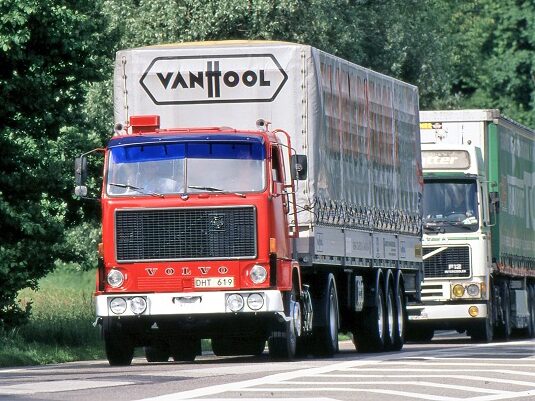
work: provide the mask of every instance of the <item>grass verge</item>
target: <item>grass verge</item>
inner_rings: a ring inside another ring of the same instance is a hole
[[[103,358],[104,354],[99,332],[92,324],[95,319],[95,314],[92,293],[94,286],[94,272],[82,272],[70,267],[61,267],[41,280],[37,291],[26,289],[19,292],[19,301],[24,305],[30,301],[32,305],[32,314],[27,324],[8,332],[0,333],[0,367],[10,366],[34,365]]]

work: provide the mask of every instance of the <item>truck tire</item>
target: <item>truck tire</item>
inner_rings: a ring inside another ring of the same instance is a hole
[[[396,288],[395,297],[395,304],[396,310],[394,332],[394,341],[392,349],[398,351],[402,349],[405,341],[405,335],[407,314],[406,307],[406,300],[404,292],[404,288],[401,284]]]
[[[434,336],[434,329],[425,327],[412,326],[406,333],[406,341],[417,342],[427,342],[431,341]]]
[[[147,362],[168,362],[170,355],[170,353],[168,345],[162,342],[158,342],[153,345],[144,347],[144,351]]]
[[[201,339],[186,339],[180,338],[170,345],[170,352],[172,357],[175,362],[193,362],[197,355],[201,353]]]
[[[385,305],[385,342],[385,350],[393,350],[394,343],[395,329],[395,322],[396,318],[395,315],[396,311],[395,304],[394,292],[391,285],[390,285],[388,290],[386,294]]]
[[[105,329],[103,334],[105,345],[105,352],[110,366],[127,366],[131,365],[134,353],[134,346],[130,337],[122,332],[120,329],[114,328]]]
[[[492,321],[490,317],[486,317],[475,322],[474,327],[469,329],[468,333],[471,337],[471,340],[475,342],[481,342],[488,343],[492,342],[493,338],[493,325]]]
[[[529,317],[528,326],[526,330],[526,334],[528,338],[535,338],[535,298],[534,300],[535,294],[535,289],[533,285],[528,285],[527,289],[528,293],[528,303]]]
[[[501,303],[500,305],[502,312],[502,320],[497,326],[496,337],[502,340],[507,341],[511,338],[512,331],[511,312],[510,297],[509,289],[507,283],[502,283],[499,290],[500,292],[500,299]]]
[[[297,289],[295,281],[291,291],[284,294],[284,306],[285,314],[290,317],[289,321],[278,323],[276,329],[272,331],[271,335],[268,340],[269,356],[274,359],[288,360],[292,360],[296,357],[297,339],[301,334],[301,311],[300,304],[297,298]]]
[[[386,326],[386,299],[382,285],[379,285],[377,289],[377,304],[372,307],[365,308],[362,314],[363,318],[362,324],[353,332],[353,337],[357,351],[360,352],[379,352],[383,351],[385,346]]]
[[[211,344],[213,353],[217,356],[227,356],[250,355],[258,356],[262,354],[265,348],[266,339],[254,337],[250,338],[246,337],[233,337],[229,338],[221,337],[212,338]]]
[[[338,301],[336,283],[333,274],[328,274],[326,282],[327,284],[326,289],[322,296],[316,304],[317,308],[315,308],[314,313],[321,314],[320,320],[325,324],[313,328],[312,341],[312,351],[315,356],[326,357],[330,357],[339,351],[338,336],[339,326],[338,313]]]

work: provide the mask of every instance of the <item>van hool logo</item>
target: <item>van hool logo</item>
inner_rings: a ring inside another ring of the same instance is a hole
[[[187,56],[179,57],[158,57],[153,60],[141,78],[139,82],[153,102],[158,105],[213,103],[269,102],[274,100],[288,79],[287,74],[272,54],[256,54],[254,55]]]

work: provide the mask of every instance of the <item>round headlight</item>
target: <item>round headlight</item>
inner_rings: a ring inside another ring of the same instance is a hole
[[[110,286],[114,288],[117,288],[122,286],[124,282],[124,277],[123,273],[119,270],[115,269],[113,269],[108,273],[107,277],[107,281]]]
[[[113,298],[110,302],[110,310],[115,314],[122,314],[126,311],[127,305],[127,301],[123,298]]]
[[[464,286],[461,285],[461,284],[457,284],[453,287],[452,291],[454,296],[457,297],[461,297],[463,296],[465,291]]]
[[[267,271],[263,266],[259,265],[255,265],[251,268],[250,273],[250,277],[253,283],[255,284],[259,284],[264,283],[267,278]]]
[[[144,297],[135,297],[131,299],[130,303],[130,307],[133,313],[138,315],[143,313],[146,309],[147,307],[147,303]]]
[[[228,309],[234,312],[240,311],[243,307],[244,305],[244,301],[243,297],[239,294],[232,294],[228,296],[227,301],[227,305]]]
[[[257,310],[261,309],[264,303],[264,300],[261,294],[255,293],[248,295],[247,302],[247,304],[249,308],[253,310]]]
[[[466,289],[468,295],[472,297],[476,297],[479,296],[480,290],[479,291],[479,286],[476,284],[470,284]]]

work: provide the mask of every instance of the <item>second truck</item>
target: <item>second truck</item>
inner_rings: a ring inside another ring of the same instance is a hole
[[[409,337],[416,340],[431,340],[436,329],[452,329],[468,333],[473,340],[489,342],[495,337],[508,339],[515,330],[533,338],[535,334],[535,131],[500,115],[499,110],[422,111],[420,115],[424,182],[424,281],[422,287],[422,306],[412,306],[409,312]]]
[[[113,365],[130,365],[135,347],[143,346],[148,361],[191,360],[199,353],[201,339],[210,339],[215,355],[261,354],[267,341],[270,356],[291,360],[298,352],[331,355],[338,351],[338,332],[351,333],[358,351],[400,350],[404,342],[407,303],[419,301],[422,265],[421,252],[421,200],[422,184],[418,116],[418,93],[415,87],[358,66],[309,46],[280,42],[215,42],[156,46],[117,52],[114,86],[116,132],[104,149],[104,175],[100,198],[102,210],[102,235],[95,300],[98,320],[102,328],[108,360]],[[87,153],[76,162],[77,193],[86,197]]]

